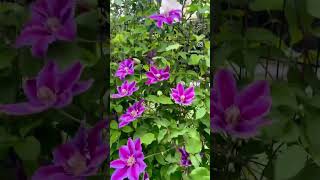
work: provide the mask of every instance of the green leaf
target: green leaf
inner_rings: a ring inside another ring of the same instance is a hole
[[[320,13],[319,9],[320,5],[320,1],[318,0],[306,0],[307,5],[307,9],[308,13],[309,13],[313,16],[319,18],[320,18]]]
[[[158,138],[157,139],[159,143],[163,138],[164,138],[168,131],[167,129],[161,129],[162,130],[159,130]]]
[[[200,137],[199,132],[198,132],[195,130],[193,130],[189,129],[188,132],[189,136],[184,138],[186,139],[185,140],[186,144],[185,143],[186,150],[188,153],[195,154],[201,152],[202,148],[202,143]]]
[[[295,94],[294,93],[290,88],[289,86],[283,83],[279,82],[280,83],[273,83],[272,86],[272,102],[274,107],[281,106],[287,106],[292,108],[295,109],[299,106],[298,105]]]
[[[202,108],[198,108],[196,111],[196,119],[200,119],[204,117],[206,113],[206,108],[204,107],[200,107]]]
[[[178,49],[183,45],[181,45],[177,43],[176,44],[170,45],[164,49],[166,50],[164,51],[176,50],[174,49]]]
[[[203,56],[194,54],[193,53],[190,57],[189,63],[187,64],[192,65],[198,65],[200,60],[201,60]]]
[[[111,145],[116,142],[119,138],[121,134],[121,132],[117,130],[112,130],[111,128],[110,133],[110,145]]]
[[[152,143],[152,142],[156,140],[155,137],[156,136],[152,133],[148,133],[146,134],[141,137],[141,142],[146,145],[148,145]]]
[[[121,128],[122,131],[126,133],[128,133],[133,132],[133,128],[129,126],[124,126],[126,127]]]
[[[36,160],[40,154],[40,144],[38,140],[35,137],[31,136],[30,136],[25,139],[20,141],[15,144],[14,145],[14,149],[15,151],[19,156],[22,160],[27,160],[25,161],[32,160]]]
[[[150,95],[145,98],[148,102],[149,101],[162,104],[173,104],[172,100],[170,100],[172,99],[168,97],[163,95],[159,96],[151,95]]]
[[[191,154],[190,157],[191,162],[193,166],[197,168],[198,167],[199,167],[200,162],[198,160],[195,156],[196,155]]]
[[[284,1],[285,0],[256,0],[252,1],[249,5],[250,9],[254,11],[258,11],[273,10],[282,10],[283,5]]]
[[[199,168],[195,168],[190,174],[190,178],[191,176],[192,180],[209,180],[210,178],[210,174],[209,170],[203,167],[197,167]]]
[[[307,154],[303,148],[299,146],[295,145],[294,146],[290,146],[287,150],[279,155],[275,161],[275,180],[282,180],[287,179],[293,177],[297,174],[304,168],[307,158]]]

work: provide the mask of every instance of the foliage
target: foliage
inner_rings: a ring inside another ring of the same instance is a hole
[[[160,4],[155,1],[138,1],[116,0],[111,6],[112,10],[111,17],[111,81],[112,93],[115,93],[115,87],[121,85],[122,81],[114,76],[120,61],[129,58],[133,58],[135,62],[135,74],[126,79],[137,82],[139,89],[133,96],[111,100],[111,110],[119,118],[129,106],[143,98],[146,104],[146,110],[142,116],[124,128],[118,129],[117,117],[112,120],[110,126],[110,149],[111,160],[118,159],[118,148],[126,143],[128,138],[141,138],[144,153],[146,157],[147,171],[151,179],[195,179],[204,175],[209,176],[209,144],[208,140],[210,136],[209,109],[210,104],[209,95],[209,68],[210,64],[209,19],[209,1],[193,1],[190,10],[198,14],[198,20],[186,21],[186,16],[182,22],[171,26],[165,25],[163,29],[157,28],[152,20],[147,17],[158,12]],[[170,97],[170,89],[175,87],[181,80],[189,87],[190,83],[200,85],[195,87],[196,99],[191,106],[181,106],[175,103]],[[145,85],[147,79],[145,72],[149,71],[151,61],[158,67],[163,68],[170,65],[170,76],[169,80],[156,83],[149,86]],[[187,168],[179,166],[180,154],[177,148],[185,146],[193,165]],[[152,60],[146,56],[153,49],[156,53]]]

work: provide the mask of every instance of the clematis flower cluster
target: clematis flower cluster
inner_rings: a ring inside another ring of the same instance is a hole
[[[9,115],[27,115],[41,112],[50,108],[59,109],[65,107],[71,103],[74,96],[78,95],[84,92],[90,88],[94,80],[80,81],[79,82],[81,74],[83,70],[83,66],[78,62],[74,64],[62,72],[54,61],[49,61],[43,68],[39,73],[37,77],[27,80],[24,84],[23,89],[28,101],[19,103],[11,104],[4,104],[0,105],[0,111]]]
[[[271,122],[264,117],[269,113],[272,102],[270,94],[270,90],[268,82],[263,80],[254,82],[241,91],[238,91],[235,79],[232,72],[226,69],[222,69],[217,71],[214,77],[214,84],[211,97],[211,120],[212,130],[216,132],[220,131],[225,132],[235,137],[242,138],[248,138],[257,135],[260,127],[265,126]]]
[[[156,26],[159,28],[163,28],[163,24],[166,24],[171,25],[176,22],[180,22],[182,18],[182,5],[176,0],[162,0],[160,10],[160,14],[154,14],[150,16],[150,20],[151,19],[156,21]]]
[[[32,52],[33,56],[38,57],[42,57],[46,56],[47,50],[50,44],[58,40],[63,41],[72,41],[76,38],[76,34],[77,30],[76,23],[74,16],[75,12],[75,7],[76,3],[75,0],[38,0],[33,3],[31,8],[32,12],[31,14],[31,18],[25,25],[20,35],[16,40],[15,47],[19,48],[23,46],[32,46]]]
[[[108,146],[105,141],[102,137],[103,130],[107,128],[107,119],[97,123],[94,127],[90,129],[86,129],[82,123],[75,137],[66,143],[59,146],[53,151],[53,164],[51,165],[44,166],[38,169],[33,176],[31,180],[42,180],[46,179],[53,180],[61,179],[66,180],[75,180],[86,179],[86,177],[96,174],[99,168],[103,161],[107,158],[108,154]]]
[[[112,174],[111,179],[112,180],[124,180],[122,179],[127,178],[130,180],[139,180],[139,178],[140,174],[144,172],[147,166],[144,161],[144,155],[142,151],[141,141],[138,137],[134,142],[130,137],[127,142],[127,145],[121,146],[119,149],[119,159],[112,161],[110,164],[111,167],[116,169],[114,173]]]

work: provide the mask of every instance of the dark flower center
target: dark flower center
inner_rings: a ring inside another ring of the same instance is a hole
[[[136,161],[134,157],[133,156],[133,155],[129,157],[127,161],[127,166],[131,167],[132,166],[136,163]]]
[[[233,124],[237,123],[239,121],[240,117],[240,111],[238,107],[233,105],[234,106],[229,107],[225,112],[226,123],[227,122]]]
[[[54,32],[58,31],[61,26],[61,24],[58,18],[54,17],[50,17],[52,18],[48,18],[47,21],[47,25],[49,29],[53,32]]]
[[[37,92],[37,96],[40,100],[46,104],[53,102],[56,100],[56,96],[54,92],[49,88],[45,86],[43,86],[39,88]]]
[[[70,158],[67,162],[67,165],[70,171],[75,175],[80,175],[86,171],[87,170],[87,166],[85,157],[84,157],[78,152]]]

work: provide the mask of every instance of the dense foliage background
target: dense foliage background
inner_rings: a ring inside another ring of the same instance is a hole
[[[229,0],[215,0],[215,21],[213,33],[217,47],[214,51],[215,69],[226,67],[233,69],[237,74],[239,87],[244,87],[250,82],[257,79],[266,79],[270,81],[273,101],[271,112],[268,117],[273,121],[272,125],[264,128],[259,136],[246,140],[233,140],[222,134],[214,134],[214,163],[212,171],[217,179],[265,179],[282,180],[319,179],[319,157],[320,149],[318,135],[320,126],[319,111],[319,95],[320,85],[318,69],[319,63],[319,20],[320,16],[319,11],[320,1],[314,0],[239,0],[235,1]]]
[[[48,59],[54,59],[62,69],[79,59],[85,67],[81,77],[83,79],[93,78],[95,80],[92,86],[87,92],[75,97],[72,104],[61,110],[49,110],[41,113],[28,116],[22,116],[14,117],[1,114],[0,119],[0,179],[30,179],[36,169],[43,165],[52,163],[52,150],[60,144],[71,138],[79,127],[79,123],[73,120],[86,120],[87,124],[92,125],[102,119],[106,112],[105,108],[105,104],[102,99],[105,92],[106,80],[105,70],[107,66],[106,61],[102,61],[102,55],[100,49],[99,42],[101,39],[99,28],[99,12],[97,8],[97,1],[83,0],[77,2],[76,10],[77,36],[76,40],[72,42],[56,42],[50,45],[48,52]],[[0,104],[23,102],[26,98],[22,90],[23,81],[28,78],[35,77],[46,62],[44,59],[32,57],[31,52],[29,47],[18,49],[13,48],[14,43],[22,28],[26,21],[30,16],[30,5],[31,1],[21,1],[14,3],[0,2],[0,74]]]
[[[129,97],[118,99],[113,99],[111,103],[111,110],[118,118],[131,105],[144,97],[147,108],[142,117],[121,129],[118,128],[117,117],[110,122],[110,149],[111,160],[118,159],[118,148],[126,143],[129,137],[134,139],[140,137],[143,145],[143,152],[146,157],[147,171],[151,179],[190,179],[209,178],[209,141],[210,133],[209,110],[210,103],[209,94],[209,68],[210,64],[209,19],[209,1],[197,0],[192,1],[189,11],[197,14],[197,18],[190,21],[186,15],[181,23],[177,23],[172,26],[165,25],[163,29],[156,28],[154,20],[147,18],[151,15],[159,12],[160,3],[156,1],[139,0],[139,1],[116,0],[112,3],[111,24],[111,81],[112,93],[116,92],[116,87],[122,84],[119,78],[114,76],[120,61],[132,57],[135,62],[135,74],[126,79],[130,81],[136,80],[140,89]],[[191,106],[184,107],[174,103],[170,97],[170,88],[174,88],[181,80],[187,86],[199,84],[195,87],[196,99]],[[170,66],[170,79],[150,86],[145,85],[146,78],[145,72],[149,71],[149,64],[152,60],[157,67],[164,68],[166,64]],[[189,153],[193,166],[185,168],[179,166],[180,160],[180,154],[177,148],[184,146]],[[147,54],[152,51],[156,53],[150,58]]]

